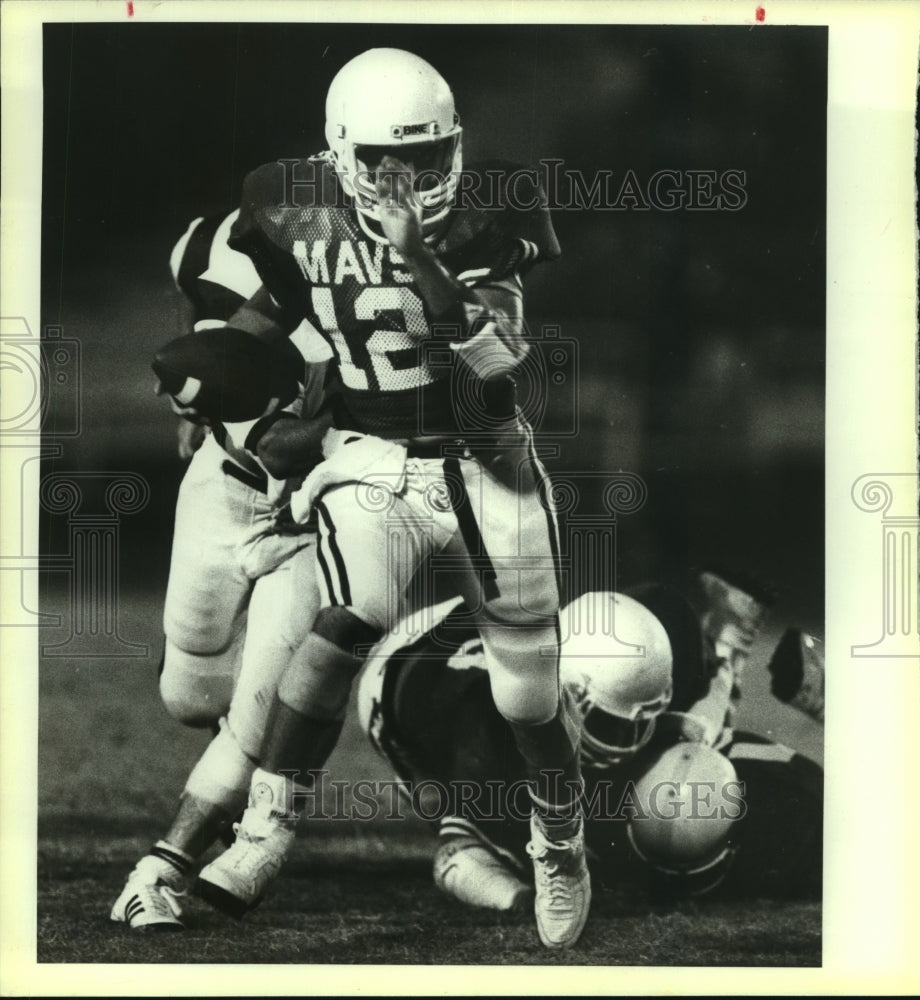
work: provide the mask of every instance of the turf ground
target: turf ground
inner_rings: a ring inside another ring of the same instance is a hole
[[[128,871],[167,826],[188,769],[206,743],[207,734],[182,728],[165,714],[157,695],[156,663],[160,653],[158,597],[127,594],[120,603],[122,636],[149,646],[149,656],[135,659],[72,659],[46,656],[41,659],[39,725],[38,928],[37,957],[40,962],[175,963],[259,963],[726,966],[814,966],[821,962],[821,905],[765,901],[742,905],[700,901],[666,912],[651,911],[613,892],[596,895],[591,920],[577,949],[560,955],[541,948],[530,918],[471,911],[439,895],[430,881],[431,838],[426,824],[408,814],[403,820],[321,820],[302,830],[282,878],[259,908],[238,924],[195,902],[185,934],[135,935],[107,917]],[[769,698],[763,666],[777,632],[765,633],[747,670],[745,712],[752,726],[821,759],[820,728]],[[393,777],[362,737],[352,714],[329,766],[333,779],[388,779]],[[69,624],[62,592],[45,599],[45,609],[64,611],[61,628],[42,630],[45,645],[65,638]],[[324,812],[334,817],[337,805],[330,799]]]

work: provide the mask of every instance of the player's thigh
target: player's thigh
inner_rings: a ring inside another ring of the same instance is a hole
[[[413,492],[405,496],[374,492],[359,484],[349,484],[327,491],[316,504],[320,532],[316,555],[321,607],[345,607],[364,622],[385,631],[395,623],[404,609],[406,590],[418,567],[430,553],[444,545],[452,529],[452,518],[441,511],[435,516],[426,508],[423,494]]]
[[[523,723],[544,722],[555,714],[558,707],[558,620],[559,598],[557,543],[553,510],[540,494],[542,468],[527,448],[515,448],[490,461],[463,460],[447,466],[449,487],[459,498],[457,509],[458,530],[441,556],[462,566],[456,576],[457,587],[478,622],[495,703],[504,718]]]
[[[460,543],[468,553],[479,600],[487,617],[496,621],[543,625],[558,613],[560,600],[558,536],[555,518],[544,484],[544,471],[528,448],[516,448],[501,457],[501,465],[473,460],[460,461],[457,466],[468,504],[458,512],[459,531],[452,544]]]
[[[238,548],[241,537],[252,521],[254,506],[261,501],[255,491],[222,472],[219,459],[222,452],[209,437],[194,457],[181,486],[177,503],[169,576],[164,612],[164,631],[176,646],[193,653],[204,654],[217,652],[227,647],[243,626],[251,585],[239,562]]]
[[[190,726],[212,726],[227,713],[231,702],[235,681],[242,662],[242,650],[245,632],[241,632],[224,650],[211,654],[199,654],[187,652],[166,639],[164,657],[159,679],[160,696],[169,714],[178,721]]]

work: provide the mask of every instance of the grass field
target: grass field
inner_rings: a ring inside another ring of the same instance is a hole
[[[745,905],[700,901],[669,912],[650,911],[615,892],[596,894],[590,922],[577,949],[563,954],[549,953],[538,943],[532,919],[472,911],[441,896],[430,882],[432,839],[425,823],[411,816],[399,821],[323,820],[303,829],[284,874],[269,897],[241,923],[232,921],[194,901],[189,930],[183,934],[137,936],[108,920],[109,910],[134,862],[165,829],[189,768],[208,739],[205,733],[185,729],[166,715],[157,694],[156,665],[160,650],[157,598],[126,595],[120,604],[122,636],[151,647],[146,659],[71,659],[47,656],[41,660],[39,726],[38,929],[37,955],[39,962],[180,963],[264,963],[726,966],[814,966],[821,962],[821,907],[817,904],[768,901]],[[745,705],[749,724],[821,759],[821,733],[817,726],[772,701],[766,692],[764,663],[776,631],[764,636],[748,669]],[[329,766],[333,778],[392,778],[360,733],[352,715]],[[60,629],[43,629],[42,640],[47,645],[67,636],[67,614]],[[46,610],[63,610],[61,594],[45,601]]]

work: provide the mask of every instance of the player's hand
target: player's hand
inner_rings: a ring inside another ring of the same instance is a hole
[[[413,189],[411,168],[396,157],[388,155],[382,158],[377,169],[376,189],[379,203],[381,225],[385,236],[403,258],[412,258],[425,250],[422,227],[422,206]]]
[[[203,442],[207,432],[206,427],[202,424],[183,419],[179,423],[177,430],[178,448],[179,457],[186,461],[191,459]]]

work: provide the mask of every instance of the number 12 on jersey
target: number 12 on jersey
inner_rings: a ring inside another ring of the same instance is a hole
[[[330,341],[336,353],[344,386],[357,390],[397,391],[414,388],[434,382],[434,378],[427,366],[418,364],[420,342],[429,335],[429,327],[421,298],[409,288],[402,286],[375,286],[364,288],[354,300],[354,322],[345,322],[346,329],[355,331],[346,336],[336,312],[331,288],[314,286],[311,291],[313,309],[322,329]]]

